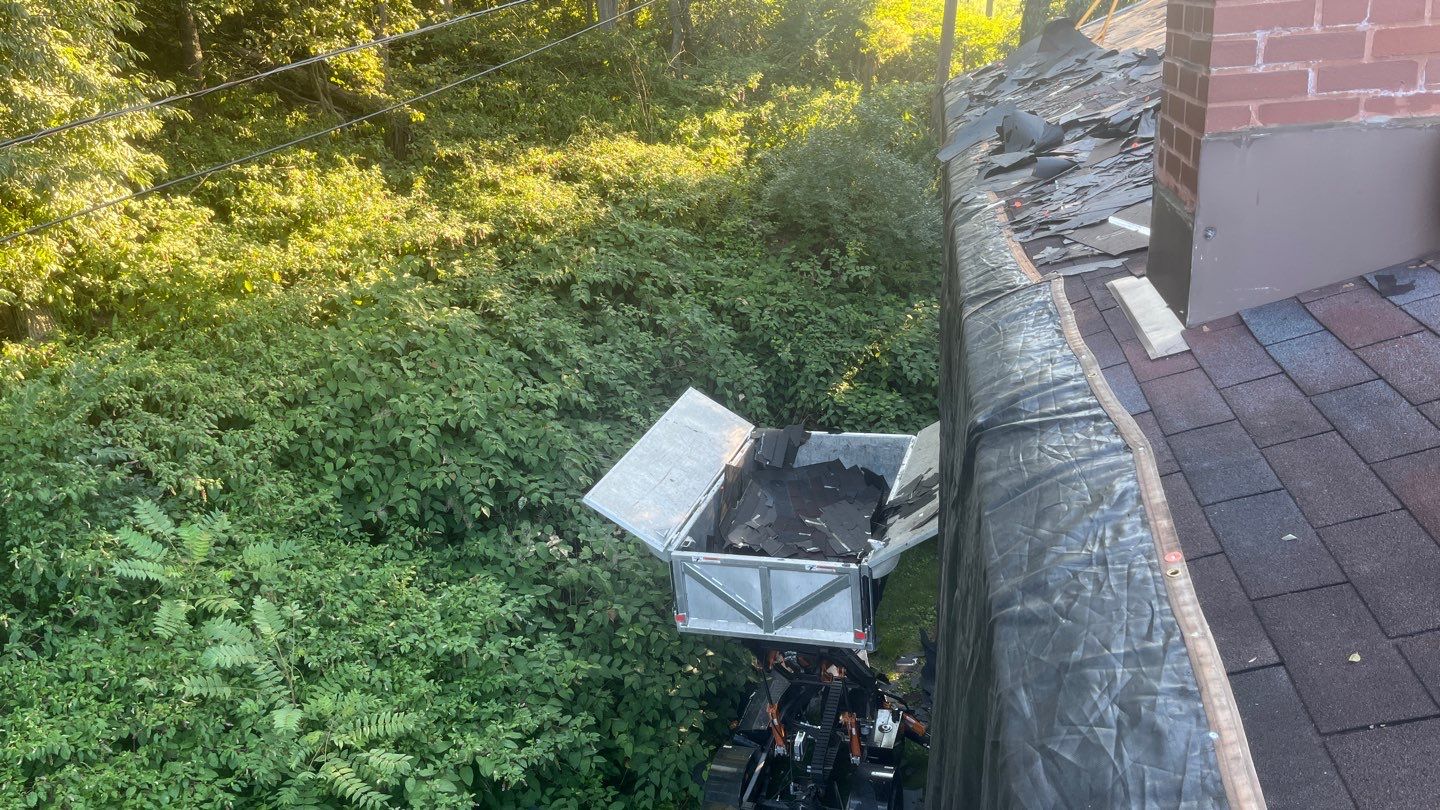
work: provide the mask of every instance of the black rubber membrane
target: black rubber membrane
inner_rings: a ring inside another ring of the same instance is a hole
[[[944,170],[947,252],[942,295],[942,556],[938,685],[927,806],[949,808],[1194,808],[1227,806],[1212,736],[1186,647],[1169,603],[1142,501],[1132,454],[1087,384],[1085,373],[1064,338],[1050,287],[1027,278],[1009,251],[991,198],[974,190],[986,150],[979,141],[950,160]]]

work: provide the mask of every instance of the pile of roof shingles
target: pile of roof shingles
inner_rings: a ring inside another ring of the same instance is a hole
[[[977,145],[999,138],[981,171],[980,189],[1004,193],[1011,200],[1008,212],[1015,238],[1022,243],[1049,240],[1030,249],[1037,267],[1076,259],[1089,262],[1059,271],[1066,274],[1120,266],[1119,257],[1147,246],[1152,177],[1152,155],[1161,65],[1158,51],[1106,51],[1072,28],[1068,20],[1059,20],[1005,61],[953,80],[946,112],[948,139],[939,156],[944,162]]]
[[[869,551],[874,519],[888,488],[884,478],[868,469],[833,461],[794,467],[796,452],[809,436],[801,427],[757,430],[754,458],[756,469],[751,473],[736,504],[722,520],[720,534],[727,552],[788,558],[832,559],[855,559]]]

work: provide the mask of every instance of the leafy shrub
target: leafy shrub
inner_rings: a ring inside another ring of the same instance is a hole
[[[887,273],[933,272],[938,265],[940,223],[934,195],[935,181],[933,171],[906,153],[915,146],[914,127],[894,124],[914,108],[915,92],[851,100],[833,96],[824,99],[831,104],[853,103],[847,115],[821,110],[815,120],[763,157],[768,172],[759,197],[769,220],[775,224],[782,239],[796,241],[812,251],[852,254],[872,267],[884,267]],[[875,119],[886,120],[890,125],[881,131]]]
[[[933,420],[939,247],[924,84],[837,84],[833,55],[862,58],[868,4],[844,0],[786,18],[794,3],[697,7],[697,63],[669,63],[649,21],[522,65],[415,111],[407,154],[392,152],[384,126],[364,126],[173,194],[136,201],[103,218],[0,249],[0,303],[42,307],[54,322],[49,341],[6,342],[0,352],[0,538],[8,573],[0,583],[0,802],[6,806],[684,807],[698,797],[692,774],[724,735],[747,670],[738,645],[675,633],[665,569],[579,502],[581,493],[687,385],[703,389],[757,421],[867,430],[913,430]],[[210,97],[202,114],[159,137],[152,118],[107,133],[87,154],[138,179],[162,158],[175,171],[242,153],[334,119],[288,87],[267,85]],[[387,60],[352,59],[330,76],[343,89],[401,96],[573,29],[584,11],[574,2],[391,50]],[[374,4],[193,3],[215,44],[215,73],[295,55],[301,43],[353,41],[372,30]],[[112,49],[75,56],[85,86],[126,98],[140,82],[119,33],[153,56],[157,79],[183,83],[163,22],[120,5],[61,0],[66,17],[27,28],[26,49],[58,29],[82,28]],[[71,167],[73,140],[55,140],[39,156]],[[396,26],[412,24],[426,9],[392,3]],[[6,221],[16,228],[44,213],[32,205]],[[71,115],[74,100],[24,118]]]

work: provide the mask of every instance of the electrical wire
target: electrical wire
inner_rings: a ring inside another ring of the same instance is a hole
[[[220,84],[145,102],[106,112],[96,114],[6,140],[0,142],[0,150],[37,141],[48,136],[146,110],[200,97],[349,53],[387,44],[445,28],[482,17],[492,13],[528,3],[533,0],[510,0],[510,1],[429,25],[326,52],[288,64],[270,68],[256,74],[227,81]]]
[[[654,4],[658,0],[647,0],[618,14],[612,19],[594,23],[514,58],[375,111],[272,147],[199,170],[89,207],[65,216],[47,221],[0,237],[0,245],[47,228],[67,222],[182,183],[205,178],[217,172],[254,160],[411,105],[485,76],[574,39],[590,31],[610,24]]]

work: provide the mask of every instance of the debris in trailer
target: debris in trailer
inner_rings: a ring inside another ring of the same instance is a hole
[[[807,441],[810,435],[797,425],[781,429],[762,429],[755,431],[756,445],[753,458],[759,466],[749,477],[735,506],[724,519],[719,531],[726,552],[786,558],[856,559],[869,550],[875,516],[888,488],[883,477],[863,467],[849,467],[836,460],[793,468],[797,450]]]

